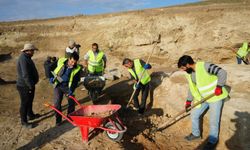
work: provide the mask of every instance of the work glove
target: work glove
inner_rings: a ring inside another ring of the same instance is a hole
[[[151,68],[151,65],[149,64],[146,64],[142,67],[146,70]]]
[[[53,84],[54,80],[54,78],[52,76],[49,80],[49,83],[52,84]]]
[[[216,86],[214,94],[217,96],[218,96],[222,94],[222,87],[217,85],[217,88]]]
[[[188,111],[191,106],[191,101],[190,100],[186,100],[185,107],[186,112],[188,112]]]

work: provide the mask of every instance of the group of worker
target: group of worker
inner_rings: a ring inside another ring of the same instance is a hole
[[[189,84],[189,88],[188,95],[186,100],[185,109],[188,110],[193,102],[195,103],[212,94],[215,95],[211,98],[194,108],[191,113],[192,127],[192,132],[184,138],[190,142],[201,138],[200,123],[201,116],[209,107],[210,115],[210,132],[208,142],[205,147],[209,149],[215,147],[218,141],[220,122],[220,118],[224,99],[229,95],[225,87],[227,76],[226,71],[220,67],[214,64],[200,61],[196,63],[191,56],[185,55],[180,57],[178,63],[178,68],[186,72],[186,77]],[[74,93],[80,79],[80,73],[82,69],[82,66],[88,70],[90,76],[102,76],[106,65],[107,59],[103,51],[99,50],[98,43],[92,43],[92,50],[89,50],[84,56],[84,61],[82,65],[78,64],[79,58],[79,51],[80,45],[71,40],[70,41],[68,46],[65,51],[65,57],[59,58],[56,62],[57,65],[51,70],[53,75],[48,75],[50,83],[54,85],[54,106],[60,111],[62,110],[61,103],[64,95],[68,96],[74,96]],[[28,120],[32,120],[40,117],[40,115],[33,112],[32,108],[33,98],[34,100],[35,86],[39,80],[38,72],[31,58],[33,55],[35,50],[39,50],[32,44],[29,43],[24,45],[24,48],[20,51],[22,52],[17,62],[17,71],[18,75],[17,80],[17,89],[20,95],[21,103],[20,112],[22,125],[27,128],[33,128],[33,124],[29,123]],[[135,84],[133,86],[135,93],[133,97],[134,103],[133,109],[137,111],[141,114],[145,113],[146,102],[150,88],[149,84],[151,80],[150,74],[147,70],[152,68],[152,66],[140,59],[136,59],[132,60],[126,57],[122,62],[122,65],[127,68]],[[241,60],[246,60],[250,50],[248,42],[244,42],[237,52],[237,61],[239,65]],[[68,115],[75,110],[75,102],[68,97]],[[59,126],[62,122],[62,116],[55,112],[56,120],[56,125]],[[139,103],[138,97],[141,90],[142,94],[141,103]]]

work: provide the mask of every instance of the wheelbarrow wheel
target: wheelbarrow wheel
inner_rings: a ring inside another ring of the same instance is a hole
[[[118,141],[117,142],[121,140],[123,136],[124,133],[122,132],[123,133],[114,132],[107,131],[103,132],[108,136],[108,138],[114,141]],[[110,122],[107,122],[105,125],[106,128],[117,130],[118,129],[118,130],[122,130],[122,129],[121,125],[116,122],[114,122],[116,126],[116,127]],[[117,129],[115,128],[117,127]]]

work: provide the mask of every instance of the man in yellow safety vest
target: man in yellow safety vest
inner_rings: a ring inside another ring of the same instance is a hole
[[[248,42],[244,42],[241,47],[240,47],[236,53],[237,63],[240,64],[242,63],[243,60],[245,64],[249,64],[249,60],[248,59],[250,51],[249,44]]]
[[[146,101],[149,91],[149,83],[151,80],[151,78],[147,70],[152,68],[150,64],[146,64],[143,60],[138,59],[132,60],[128,58],[125,58],[123,61],[123,66],[125,66],[128,70],[135,84],[134,85],[135,93],[133,97],[134,103],[134,109],[137,110],[138,110],[139,114],[143,114],[145,110]],[[141,91],[142,91],[142,95],[141,104],[139,105],[138,97],[140,92]],[[144,74],[142,76],[142,74],[144,70]],[[137,83],[140,79],[140,81],[137,85]]]
[[[78,83],[80,79],[80,76],[81,66],[76,63],[79,59],[79,55],[75,52],[74,52],[69,55],[69,58],[60,58],[57,63],[57,66],[53,72],[54,73],[54,77],[50,78],[50,83],[55,85],[54,86],[54,106],[60,111],[62,110],[61,105],[64,93],[67,96],[73,96]],[[68,109],[67,113],[69,114],[75,110],[75,103],[72,99],[68,98]],[[62,116],[60,114],[56,113],[55,112],[56,122],[56,126],[62,125],[61,124],[62,120]]]
[[[103,51],[99,50],[98,45],[97,43],[93,43],[92,46],[92,50],[90,50],[85,54],[84,58],[84,62],[83,66],[88,69],[88,72],[90,76],[99,76],[103,75],[104,70],[106,67],[106,62],[107,60],[105,55]]]
[[[189,90],[187,99],[185,107],[186,109],[190,107],[192,102],[195,103],[208,96],[214,93],[214,96],[203,103],[194,108],[191,112],[192,128],[192,133],[184,138],[189,141],[197,140],[201,138],[200,128],[200,118],[205,111],[209,108],[210,114],[210,132],[207,143],[203,149],[214,149],[218,141],[219,133],[220,118],[224,99],[228,96],[228,93],[224,86],[227,78],[227,74],[225,70],[218,66],[214,64],[205,62],[194,62],[191,56],[185,55],[179,58],[178,64],[178,68],[182,70],[187,72],[186,77],[188,81],[189,85]]]

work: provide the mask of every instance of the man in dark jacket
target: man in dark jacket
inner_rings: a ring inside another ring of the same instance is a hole
[[[61,108],[61,104],[63,97],[64,93],[67,96],[73,96],[76,88],[80,79],[80,76],[81,66],[76,63],[79,59],[79,55],[75,52],[74,52],[68,56],[70,57],[68,58],[60,58],[58,61],[57,66],[54,71],[55,77],[51,78],[50,77],[50,82],[54,84],[54,105],[59,111],[63,110]],[[72,99],[68,98],[68,111],[67,113],[69,114],[75,110],[75,103]],[[56,125],[58,126],[60,125],[62,121],[62,116],[57,113],[55,114],[56,118]]]
[[[34,128],[33,124],[29,123],[28,124],[28,119],[32,120],[37,118],[41,116],[38,114],[34,114],[32,107],[34,97],[35,89],[35,85],[38,83],[39,79],[38,73],[34,63],[31,58],[33,55],[35,50],[39,50],[32,44],[29,43],[24,45],[24,49],[21,50],[21,54],[17,62],[17,89],[19,93],[21,101],[20,112],[21,119],[21,123],[24,127],[29,128]]]

